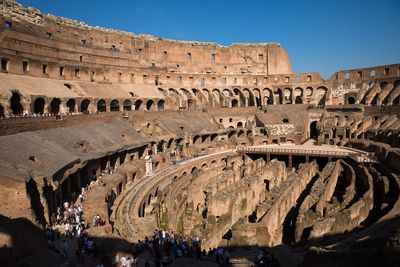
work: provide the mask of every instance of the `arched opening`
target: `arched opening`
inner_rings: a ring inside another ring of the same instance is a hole
[[[193,139],[193,144],[199,144],[201,139],[200,136],[196,135]]]
[[[124,99],[123,106],[123,110],[130,111],[132,110],[132,104],[131,100],[127,99],[125,101]]]
[[[12,114],[17,115],[23,114],[23,107],[21,103],[20,104],[21,99],[20,95],[17,93],[15,92],[14,91],[10,100],[10,105],[12,110]]]
[[[231,107],[238,107],[238,100],[237,99],[233,99],[231,103]]]
[[[68,113],[71,113],[75,112],[75,106],[76,104],[75,99],[69,99],[66,104],[66,105],[68,109]]]
[[[154,101],[150,99],[150,100],[147,101],[146,105],[146,109],[149,111],[153,110],[152,109],[152,107],[154,103]]]
[[[318,107],[319,106],[324,106],[325,104],[326,99],[326,95],[327,91],[328,91],[326,87],[320,86],[322,87],[317,88],[317,96],[316,98]]]
[[[243,123],[242,122],[238,122],[237,124],[237,128],[242,128],[243,127]]]
[[[111,101],[110,104],[110,110],[111,112],[115,112],[120,111],[119,102],[119,101],[115,99]]]
[[[34,114],[43,114],[44,112],[45,100],[42,98],[37,98],[36,100],[35,98],[34,105]]]
[[[53,99],[50,104],[50,113],[55,114],[59,114],[60,112],[60,108],[61,102],[59,98],[53,98]]]
[[[310,128],[310,138],[315,139],[318,137],[319,133],[319,131],[317,125],[317,121],[313,121],[312,123],[311,121]]]
[[[356,102],[355,97],[353,96],[348,96],[347,101],[348,104],[355,104]]]
[[[188,99],[188,109],[194,109],[195,107],[195,101],[192,99]]]
[[[143,103],[143,101],[139,99],[139,101],[138,99],[135,103],[135,110],[140,110]]]
[[[233,90],[235,95],[238,96],[239,96],[240,104],[240,106],[245,106],[245,98],[243,94],[238,88],[234,88]]]
[[[286,88],[283,90],[284,104],[292,104],[292,90],[290,88]]]
[[[0,106],[0,118],[4,118],[5,117],[4,108],[1,104]]]
[[[255,106],[254,98],[252,92],[249,91],[251,90],[245,89],[244,88],[243,92],[245,95],[248,101],[248,106]]]
[[[88,112],[88,110],[90,102],[88,99],[84,99],[81,103],[81,112],[84,113]]]
[[[263,91],[263,105],[272,105],[273,103],[273,95],[272,91],[268,88],[265,88]]]
[[[158,101],[157,106],[158,107],[158,111],[163,111],[165,108],[165,101],[161,99],[161,100]]]
[[[105,100],[102,99],[98,101],[97,104],[97,111],[100,112],[106,112],[106,104]]]
[[[257,107],[261,107],[262,106],[261,99],[261,93],[259,89],[255,89],[254,88],[253,93],[255,100],[255,102]]]
[[[295,88],[294,92],[295,100],[295,104],[302,104],[303,102],[303,89],[299,87],[298,87],[296,88]]]

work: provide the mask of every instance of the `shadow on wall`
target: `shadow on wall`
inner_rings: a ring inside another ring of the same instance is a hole
[[[348,240],[349,234],[327,236],[321,239],[309,240],[308,245],[291,250],[288,246],[282,245],[274,247],[240,246],[227,246],[232,261],[243,260],[255,262],[261,249],[272,253],[281,266],[334,266],[396,266],[400,260],[399,246],[397,242],[400,232],[400,216],[391,219],[382,221],[374,225],[374,231],[361,232],[353,234]],[[68,266],[67,261],[58,252],[48,249],[45,231],[40,229],[25,218],[11,219],[0,215],[0,260],[3,266],[39,266],[43,267],[50,266]],[[126,241],[115,236],[99,237],[92,235],[97,245],[98,262],[102,261],[107,266],[112,266],[111,261],[118,254],[132,255],[136,244],[131,244]],[[202,255],[202,260],[198,266],[206,266],[215,264],[216,260],[215,255]],[[318,245],[330,245],[339,242],[339,249],[324,250],[314,247]],[[70,259],[76,256],[74,251],[70,251]],[[147,251],[146,247],[142,245],[141,251]],[[193,256],[190,261],[196,261]],[[359,235],[357,239],[354,239],[355,235]],[[153,258],[149,256],[152,263]],[[224,242],[229,244],[229,240]]]

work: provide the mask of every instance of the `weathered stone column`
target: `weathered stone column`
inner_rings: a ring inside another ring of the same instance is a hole
[[[149,155],[145,157],[146,165],[146,176],[149,176],[153,174],[152,158],[153,157]]]

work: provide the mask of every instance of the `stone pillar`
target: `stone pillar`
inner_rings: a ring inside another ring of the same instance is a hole
[[[149,156],[149,155],[145,157],[146,165],[146,176],[149,176],[153,174],[152,158],[152,156]]]

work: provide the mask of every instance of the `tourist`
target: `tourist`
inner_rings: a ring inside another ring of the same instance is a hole
[[[121,266],[123,267],[127,267],[127,260],[125,256],[123,256],[120,258]]]
[[[135,262],[133,258],[132,260],[131,257],[128,257],[127,260],[127,267],[132,267],[133,266]]]
[[[62,252],[64,257],[67,258],[68,258],[69,245],[66,239],[65,238],[62,244]]]

